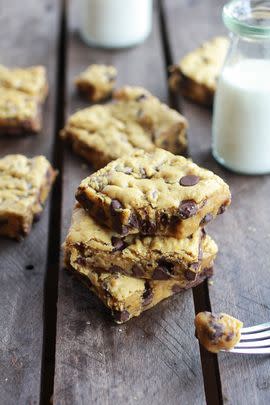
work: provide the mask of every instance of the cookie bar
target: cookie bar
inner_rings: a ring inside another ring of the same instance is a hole
[[[203,251],[202,268],[194,280],[189,280],[184,277],[178,280],[166,280],[162,281],[156,280],[145,280],[132,277],[128,277],[120,273],[107,273],[100,269],[91,270],[90,268],[73,261],[69,247],[69,245],[65,245],[65,263],[67,267],[75,272],[82,280],[102,301],[111,311],[115,321],[120,324],[126,322],[131,318],[139,315],[144,311],[154,306],[164,299],[168,298],[174,294],[195,286],[202,282],[206,278],[212,276],[213,272],[212,267],[214,258],[216,254],[216,244],[208,237],[202,244]]]
[[[39,103],[36,98],[18,90],[3,88],[0,87],[0,134],[4,134],[19,135],[27,133],[38,133],[41,129],[41,116]]]
[[[11,69],[4,66],[0,64],[0,88],[4,88],[16,90],[20,91],[26,94],[26,95],[36,97],[40,103],[44,101],[47,95],[48,91],[48,85],[46,75],[46,70],[44,66],[34,66],[26,68],[15,68]]]
[[[117,237],[115,233],[109,229],[102,226],[95,222],[84,209],[77,205],[74,210],[71,227],[65,243],[69,250],[72,263],[78,263],[89,269],[98,268],[102,268],[106,272],[115,273],[115,272],[139,278],[158,280],[178,279],[184,276],[186,279],[191,281],[195,279],[201,268],[202,252],[202,245],[204,238],[208,238],[205,234],[203,230],[197,230],[191,237],[179,240],[172,237],[138,237],[138,235],[132,235],[122,238]]]
[[[169,84],[171,89],[175,91],[179,91],[182,95],[200,104],[211,106],[216,88],[218,78],[226,56],[229,44],[229,40],[225,37],[217,37],[203,44],[196,50],[188,54],[182,59],[180,61],[178,65],[175,65],[170,68],[170,73]]]
[[[71,143],[73,150],[93,164],[96,169],[104,166],[111,161],[131,153],[138,148],[150,151],[159,147],[181,154],[185,152],[187,147],[186,132],[187,126],[187,122],[184,117],[161,102],[147,91],[142,88],[136,88],[126,87],[115,93],[116,102],[102,106],[96,105],[77,112],[70,117],[65,127],[61,132],[61,136]]]
[[[104,224],[123,236],[134,233],[139,233],[143,235],[165,235],[179,238],[185,238],[194,233],[199,227],[207,224],[218,214],[223,212],[230,203],[231,196],[228,185],[219,177],[210,171],[199,167],[191,161],[181,156],[176,156],[164,150],[157,148],[154,152],[137,151],[130,155],[112,162],[102,169],[96,172],[82,181],[76,193],[76,198],[84,208],[88,210],[97,221]]]
[[[237,319],[227,314],[223,313],[216,315],[209,312],[201,312],[196,315],[194,323],[196,328],[195,333],[201,344],[210,352],[217,353],[221,350],[229,350],[233,348],[239,341],[241,337],[241,328],[243,327],[243,323]]]
[[[29,159],[22,155],[8,155],[0,160],[0,235],[18,239],[28,234],[30,231],[33,221],[38,219],[43,209],[44,204],[55,178],[56,173],[52,168],[50,164],[45,157],[39,156]]]
[[[117,70],[114,66],[102,65],[91,65],[75,79],[75,84],[80,93],[87,97],[87,99],[91,101],[96,102],[103,100],[111,96],[113,90],[115,86],[117,74]]]

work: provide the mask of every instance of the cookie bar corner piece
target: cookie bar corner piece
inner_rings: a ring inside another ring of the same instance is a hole
[[[169,85],[172,90],[179,93],[185,97],[190,99],[195,102],[207,106],[212,106],[214,95],[216,90],[217,80],[221,71],[229,46],[229,39],[226,37],[219,36],[202,44],[200,47],[184,56],[178,64],[174,65],[169,68]]]
[[[104,100],[110,97],[112,93],[115,86],[117,75],[117,71],[115,67],[110,65],[99,65],[95,64],[89,66],[86,70],[78,75],[75,79],[75,84],[79,92],[84,96],[90,101],[96,102]]]
[[[185,238],[195,232],[199,227],[203,227],[219,214],[223,213],[232,200],[228,185],[219,177],[210,171],[199,167],[189,160],[181,156],[176,156],[164,150],[158,148],[151,152],[137,151],[124,158],[117,159],[82,181],[76,193],[76,198],[83,207],[91,212],[92,216],[101,224],[105,224],[122,236],[133,233],[139,233],[143,235],[166,235],[178,238]]]
[[[30,159],[20,154],[16,155],[8,155],[0,160],[0,235],[20,240],[30,232],[33,221],[37,221],[39,218],[57,173],[52,167],[48,160],[43,156],[37,156]]]
[[[206,311],[197,314],[194,321],[195,327],[195,335],[203,346],[209,351],[213,353],[217,353],[222,350],[229,350],[233,348],[240,340],[241,336],[241,330],[244,324],[239,320],[227,314],[223,313],[216,315]]]

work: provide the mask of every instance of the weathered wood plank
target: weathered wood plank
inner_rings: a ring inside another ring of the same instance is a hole
[[[4,404],[35,404],[39,403],[43,332],[43,288],[46,265],[49,210],[49,203],[39,222],[35,224],[31,233],[23,242],[17,242],[4,239],[0,240],[0,320],[1,324],[0,333],[0,351],[1,355],[0,366],[0,402]],[[52,155],[55,119],[54,115],[55,107],[55,91],[58,3],[51,0],[27,0],[23,2],[13,0],[8,2],[1,0],[0,5],[1,12],[0,19],[0,62],[9,66],[27,66],[37,64],[45,64],[48,70],[50,87],[50,94],[44,110],[44,128],[41,135],[0,139],[0,156],[10,153],[23,153],[30,157],[39,154],[44,154],[50,159]]]
[[[54,401],[56,405],[71,404],[105,404],[116,403],[120,405],[125,403],[158,404],[168,403],[173,404],[185,403],[203,404],[204,394],[198,347],[193,344],[193,322],[194,312],[191,292],[175,297],[122,326],[114,325],[100,302],[75,280],[61,269],[59,283],[55,386]],[[73,77],[90,63],[106,62],[115,64],[119,72],[118,85],[129,84],[143,85],[165,101],[167,97],[166,80],[157,13],[155,13],[155,21],[153,33],[144,45],[132,49],[115,52],[87,48],[79,39],[74,29],[75,19],[71,23],[68,48],[68,114],[87,103],[80,101],[73,88]],[[82,178],[89,174],[90,169],[82,161],[67,150],[65,154],[63,193],[63,240],[69,227],[72,208],[74,191]],[[74,18],[75,12],[69,13]]]
[[[211,156],[211,111],[192,104],[187,101],[182,101],[184,113],[190,121],[189,142],[191,155],[195,162],[211,169],[223,177],[230,185],[233,197],[231,209],[209,227],[209,231],[219,245],[220,251],[216,264],[216,275],[214,279],[214,285],[210,287],[210,297],[213,310],[227,312],[243,320],[246,326],[269,320],[270,300],[269,290],[270,286],[268,273],[270,264],[269,247],[269,224],[270,208],[268,203],[270,196],[270,176],[252,177],[236,175],[220,167]],[[165,0],[166,19],[174,62],[177,62],[184,53],[196,47],[200,42],[217,34],[222,34],[226,32],[221,22],[221,12],[223,1],[206,0],[202,2],[198,0],[191,1],[185,0]],[[244,401],[249,404],[268,404],[270,396],[270,367],[269,360],[265,357],[246,356],[219,354],[219,363],[224,403],[240,404]]]

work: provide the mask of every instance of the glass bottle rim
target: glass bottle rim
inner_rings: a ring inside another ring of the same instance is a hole
[[[231,0],[224,6],[222,15],[225,26],[231,31],[241,36],[260,39],[270,39],[270,0]]]

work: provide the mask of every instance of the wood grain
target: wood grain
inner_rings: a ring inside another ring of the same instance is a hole
[[[0,239],[0,326],[0,391],[2,404],[35,404],[39,403],[41,367],[43,332],[43,287],[46,263],[48,228],[49,203],[46,208],[39,222],[35,224],[31,233],[23,242],[17,242],[4,239]],[[3,136],[0,140],[0,156],[10,153],[23,153],[30,157],[42,153],[50,159],[52,155],[54,133],[55,89],[58,3],[51,0],[42,0],[8,1],[0,0],[0,7],[0,55],[1,63],[10,66],[27,66],[37,64],[45,64],[48,70],[50,87],[50,94],[44,110],[44,130],[38,135],[12,138]]]
[[[194,342],[193,318],[194,312],[191,291],[175,297],[121,326],[115,326],[100,302],[75,280],[61,269],[59,283],[55,384],[54,401],[56,405],[71,404],[126,404],[162,404],[166,403],[173,404],[185,403],[200,404],[204,403],[204,394],[198,347]],[[68,58],[68,87],[67,114],[87,105],[74,93],[73,80],[74,76],[91,63],[113,63],[119,71],[118,85],[135,84],[144,86],[163,99],[167,101],[167,92],[166,75],[157,13],[155,11],[154,29],[149,39],[142,45],[131,49],[119,51],[104,51],[86,47],[79,39],[75,28],[76,24],[75,10],[72,9],[69,29]],[[82,178],[89,174],[91,170],[85,162],[66,149],[64,162],[63,201],[63,240],[66,235],[70,222],[75,190]]]
[[[191,155],[195,162],[213,170],[227,181],[232,191],[232,205],[230,209],[209,227],[209,231],[219,245],[220,250],[216,266],[216,275],[214,279],[214,285],[210,287],[210,297],[213,311],[217,312],[221,311],[229,313],[241,319],[246,326],[268,321],[270,313],[269,274],[270,258],[269,254],[270,236],[269,229],[270,207],[268,202],[270,197],[270,176],[241,176],[225,170],[215,162],[211,155],[211,111],[193,104],[187,101],[182,101],[183,110],[190,123],[189,138],[189,143]],[[221,11],[224,1],[206,0],[202,1],[196,0],[165,0],[166,19],[174,63],[178,61],[186,52],[192,50],[204,40],[225,32],[221,19]],[[219,361],[224,404],[269,404],[270,392],[270,365],[268,357],[262,357],[220,354]]]

